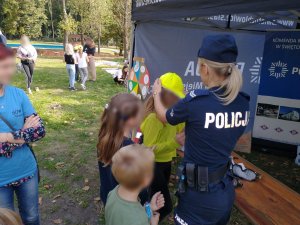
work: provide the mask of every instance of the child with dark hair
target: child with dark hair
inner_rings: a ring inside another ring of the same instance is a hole
[[[140,100],[135,96],[131,94],[125,93],[114,95],[111,100],[106,106],[101,119],[101,125],[99,133],[99,140],[97,146],[99,164],[100,180],[101,185],[100,190],[100,197],[104,204],[106,204],[107,196],[109,192],[115,188],[118,184],[111,172],[111,166],[112,158],[114,155],[121,147],[133,144],[133,142],[130,137],[132,131],[140,125],[142,118],[142,104]]]
[[[118,71],[114,74],[113,79],[115,82],[116,83],[120,85],[123,85],[127,77],[128,73],[129,70],[127,65],[124,65],[122,69],[123,70],[116,70]]]

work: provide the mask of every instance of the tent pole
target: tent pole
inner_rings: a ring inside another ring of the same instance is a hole
[[[228,18],[226,29],[230,29],[230,24],[231,26],[230,22],[231,24],[231,13],[230,15],[229,13]]]
[[[129,57],[129,68],[131,68],[133,63],[134,50],[135,34],[135,26],[136,28],[135,22],[132,22],[131,27],[131,32],[130,43],[131,49]]]

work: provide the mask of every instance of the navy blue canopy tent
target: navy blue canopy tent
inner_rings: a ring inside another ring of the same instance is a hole
[[[148,69],[151,83],[158,77],[165,72],[172,71],[181,75],[184,82],[186,91],[190,91],[199,88],[204,88],[198,73],[197,64],[197,51],[202,41],[203,37],[209,34],[224,33],[230,33],[235,36],[239,49],[239,55],[237,65],[243,73],[244,82],[243,91],[247,93],[251,96],[251,110],[250,123],[237,149],[244,151],[250,151],[251,147],[252,131],[256,107],[256,101],[260,79],[260,69],[262,60],[266,30],[287,30],[292,31],[300,28],[300,0],[289,0],[285,1],[281,0],[224,0],[134,0],[132,6],[133,34],[132,44],[133,48],[131,58],[138,57],[143,58],[144,62]],[[277,144],[276,146],[283,147]]]
[[[259,13],[272,14],[276,15],[275,11],[284,11],[293,10],[298,18],[300,14],[295,10],[300,8],[300,2],[297,0],[290,0],[286,1],[278,0],[250,0],[252,1],[244,0],[187,0],[134,0],[132,8],[132,20],[137,21],[158,20],[174,18],[195,17],[202,17],[213,16],[223,14],[230,15],[228,14]]]

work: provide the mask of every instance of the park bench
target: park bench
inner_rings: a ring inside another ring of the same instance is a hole
[[[262,175],[261,179],[255,182],[251,182],[243,181],[243,188],[236,188],[236,200],[235,204],[239,210],[243,213],[250,219],[252,223],[259,225],[300,225],[300,195],[265,172],[255,166],[235,153],[233,155],[235,162],[242,162],[246,167],[255,171]]]
[[[252,223],[256,225],[300,225],[300,195],[268,174],[241,157],[236,153],[232,154],[236,163],[243,163],[246,167],[255,171],[262,175],[260,180],[253,182],[243,181],[243,188],[236,188],[236,198],[235,205],[243,214],[247,216]],[[180,151],[178,151],[179,156],[183,157],[184,153]]]

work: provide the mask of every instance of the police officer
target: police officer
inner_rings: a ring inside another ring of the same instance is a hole
[[[199,72],[201,75],[201,79],[207,88],[204,90],[195,90],[191,92],[175,106],[169,109],[165,109],[160,99],[159,95],[161,91],[161,83],[159,79],[156,80],[153,89],[153,93],[156,111],[161,121],[174,125],[185,122],[186,126],[185,155],[183,161],[184,166],[183,175],[185,188],[180,190],[178,206],[175,210],[175,223],[178,225],[211,225],[216,224],[221,225],[226,224],[229,220],[234,201],[235,195],[232,179],[228,170],[229,157],[237,142],[243,133],[249,121],[249,96],[240,92],[242,85],[242,76],[235,64],[237,59],[238,51],[234,37],[230,35],[214,35],[205,37],[198,53]]]

